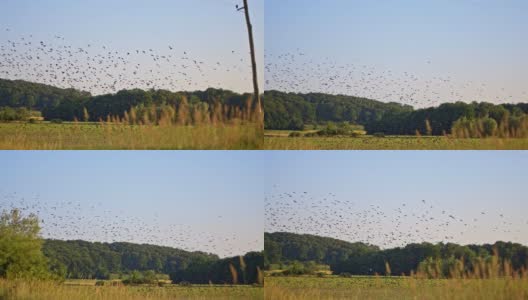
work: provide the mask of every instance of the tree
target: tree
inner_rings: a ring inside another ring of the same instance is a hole
[[[30,215],[24,218],[18,209],[14,209],[10,212],[3,212],[0,218],[0,276],[9,279],[25,278],[36,279],[46,279],[51,278],[48,268],[47,260],[41,251],[42,241],[39,236],[40,229],[36,215]]]
[[[493,119],[488,117],[482,120],[483,132],[484,136],[488,137],[494,135],[496,130],[498,126],[497,122]]]

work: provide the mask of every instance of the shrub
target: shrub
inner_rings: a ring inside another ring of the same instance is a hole
[[[483,135],[487,137],[495,135],[496,130],[498,126],[497,122],[494,119],[490,118],[486,118],[482,120],[483,134]]]
[[[292,131],[289,135],[289,137],[300,137],[303,135],[299,132],[295,131],[293,133]]]
[[[63,120],[62,122],[62,119],[52,119],[50,122],[54,124],[62,124]]]
[[[178,284],[183,287],[189,287],[193,285],[189,282],[187,281],[186,281],[182,281]]]

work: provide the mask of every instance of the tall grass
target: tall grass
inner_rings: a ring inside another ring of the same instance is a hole
[[[125,286],[121,285],[113,286],[94,286],[80,285],[74,286],[51,282],[33,281],[8,281],[0,279],[0,299],[55,300],[81,300],[86,299],[103,300],[126,299],[137,300],[144,299],[148,300],[161,299],[259,299],[263,299],[263,288],[259,287],[245,286],[222,286],[218,285],[210,286],[205,285],[201,286],[184,287],[176,285],[168,285],[163,287],[153,286]]]
[[[490,118],[477,119],[471,120],[463,118],[453,123],[451,136],[457,138],[485,138],[489,137],[504,138],[528,138],[528,116],[524,115],[516,117],[511,117],[506,115],[497,125],[497,122]]]
[[[223,105],[218,102],[211,106],[204,103],[189,105],[185,99],[177,106],[162,105],[158,106],[136,106],[120,115],[109,115],[97,122],[73,122],[60,124],[44,123],[31,124],[27,123],[0,123],[0,149],[26,150],[84,149],[88,150],[99,149],[131,149],[135,150],[150,149],[165,150],[188,149],[220,149],[224,150],[239,149],[257,149],[262,147],[263,139],[262,121],[255,109],[251,109],[251,100],[243,107]],[[87,112],[83,119],[90,118]]]
[[[386,276],[359,277],[345,278],[334,276],[320,278],[316,277],[272,277],[266,278],[265,299],[418,299],[528,299],[528,274],[525,269],[521,270],[514,270],[510,263],[501,261],[495,258],[490,261],[482,261],[471,268],[467,268],[461,260],[450,270],[451,275],[448,279],[438,275],[442,273],[434,268],[427,270],[423,270],[409,276],[400,276],[396,277]],[[387,265],[387,273],[390,273],[390,266]]]

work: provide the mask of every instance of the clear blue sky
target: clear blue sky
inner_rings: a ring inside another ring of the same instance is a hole
[[[322,86],[311,77],[305,78],[303,88],[331,92],[362,94],[386,100],[399,100],[399,95],[408,98],[413,89],[405,87],[405,91],[397,90],[398,94],[384,99],[385,94],[407,85],[403,79],[413,75],[420,79],[411,85],[418,90],[414,97],[436,98],[439,94],[442,102],[462,99],[471,100],[480,99],[497,102],[528,101],[528,96],[525,82],[528,77],[528,61],[525,56],[528,51],[528,21],[526,17],[528,2],[521,0],[434,0],[430,1],[412,0],[393,1],[325,0],[267,0],[265,6],[265,50],[268,57],[266,63],[278,63],[284,67],[284,61],[278,60],[276,56],[287,53],[304,53],[302,57],[296,56],[290,71],[279,78],[292,78],[294,68],[314,74],[312,67],[317,63],[326,64],[333,63],[351,70],[348,64],[353,64],[357,67],[351,82],[358,82],[362,76],[359,66],[367,66],[373,83],[362,83],[355,89],[342,87],[334,89]],[[268,73],[265,78],[271,81],[267,88],[281,87]],[[450,83],[436,81],[438,77],[445,79],[449,77]],[[325,82],[327,77],[314,76]],[[364,86],[371,89],[367,92],[363,91]],[[420,99],[420,105],[428,99]],[[392,76],[386,75],[390,69]]]
[[[186,69],[194,83],[191,88],[221,87],[239,91],[252,91],[248,37],[244,15],[240,12],[236,12],[235,5],[243,2],[239,0],[104,0],[80,1],[54,0],[4,0],[0,5],[0,44],[5,45],[7,40],[18,41],[23,37],[28,41],[31,34],[36,42],[43,41],[57,49],[61,43],[86,49],[88,44],[92,45],[91,54],[106,53],[100,49],[104,45],[110,50],[124,53],[138,49],[153,49],[157,55],[170,55],[168,45],[172,45],[178,57],[185,51],[192,60],[204,61],[205,78],[198,73]],[[264,13],[263,0],[250,0],[259,64],[263,64]],[[140,63],[146,67],[153,66],[152,61],[141,57],[131,57],[131,64]],[[216,62],[220,62],[226,67],[231,66],[230,73],[224,69],[213,71]],[[64,41],[54,41],[55,35],[64,37]],[[173,69],[163,70],[166,75]]]
[[[411,234],[403,239],[407,242],[422,241],[436,242],[441,241],[452,241],[460,243],[492,243],[499,240],[520,242],[528,246],[528,203],[526,199],[526,170],[528,166],[528,155],[522,151],[411,151],[407,152],[389,151],[307,151],[303,152],[266,152],[266,168],[263,173],[266,187],[266,231],[291,231],[332,236],[352,241],[360,240],[382,245],[385,241],[382,235],[397,231],[396,236]],[[323,220],[329,220],[327,224],[317,225]],[[402,224],[395,230],[398,219]],[[402,245],[396,242],[385,246]],[[272,220],[276,221],[275,225],[270,224]]]
[[[39,212],[45,237],[68,239],[83,239],[95,241],[125,241],[165,245],[192,250],[199,250],[223,255],[237,255],[252,250],[263,250],[263,200],[262,169],[265,163],[258,152],[235,152],[231,151],[207,152],[196,151],[184,152],[129,151],[99,152],[94,151],[62,152],[2,151],[0,155],[1,174],[0,205],[3,210],[12,206],[29,207],[28,212]]]

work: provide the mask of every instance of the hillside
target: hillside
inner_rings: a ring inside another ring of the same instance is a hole
[[[393,275],[409,274],[419,268],[420,264],[429,261],[436,261],[445,266],[446,273],[457,260],[464,260],[466,268],[470,269],[480,261],[490,261],[495,254],[502,260],[510,262],[514,270],[520,270],[528,268],[528,247],[517,243],[505,242],[498,241],[493,244],[473,245],[460,245],[452,243],[429,243],[425,242],[410,244],[403,247],[384,249],[359,243],[352,243],[330,238],[304,234],[282,233],[265,233],[265,257],[266,265],[296,261],[313,261],[330,265],[334,273],[347,273],[358,275],[385,274],[387,262],[390,266]]]
[[[457,120],[465,120],[459,127],[475,127],[479,122],[488,121],[495,123],[494,127],[501,129],[504,135],[513,136],[523,136],[527,125],[528,103],[504,104],[496,104],[484,102],[470,102],[444,103],[436,107],[416,109],[410,106],[396,103],[386,103],[374,100],[350,96],[325,94],[305,94],[287,93],[276,91],[267,91],[264,98],[265,120],[265,128],[271,130],[302,130],[307,124],[325,124],[329,122],[345,122],[364,126],[368,134],[381,133],[392,135],[441,135],[451,133],[453,126]],[[469,121],[474,124],[465,124]]]
[[[332,264],[352,256],[358,256],[367,253],[374,252],[380,249],[376,246],[369,245],[362,243],[352,243],[332,238],[306,234],[298,234],[282,232],[265,233],[265,260],[267,264],[272,263],[278,263],[284,261],[314,261],[326,264]]]
[[[238,257],[220,259],[217,255],[200,252],[191,252],[169,247],[144,244],[122,243],[102,243],[77,240],[73,241],[51,240],[45,240],[43,246],[43,253],[49,259],[52,270],[69,278],[91,278],[106,279],[111,274],[125,274],[134,271],[144,271],[151,270],[159,273],[168,274],[176,281],[187,281],[195,283],[206,283],[210,280],[215,283],[231,282],[229,267],[229,262],[240,269],[240,258]],[[257,281],[257,266],[262,269],[262,253],[248,253],[244,257],[247,266],[245,272],[239,272],[247,278],[240,278],[239,283],[252,283]]]
[[[356,124],[364,125],[379,119],[385,114],[389,112],[403,112],[412,111],[412,107],[407,105],[403,105],[396,103],[386,103],[374,100],[364,98],[342,95],[334,95],[318,93],[303,94],[291,93],[286,93],[278,91],[265,91],[264,98],[265,124],[266,129],[302,129],[305,124],[325,123],[329,121],[338,122],[346,121]]]

